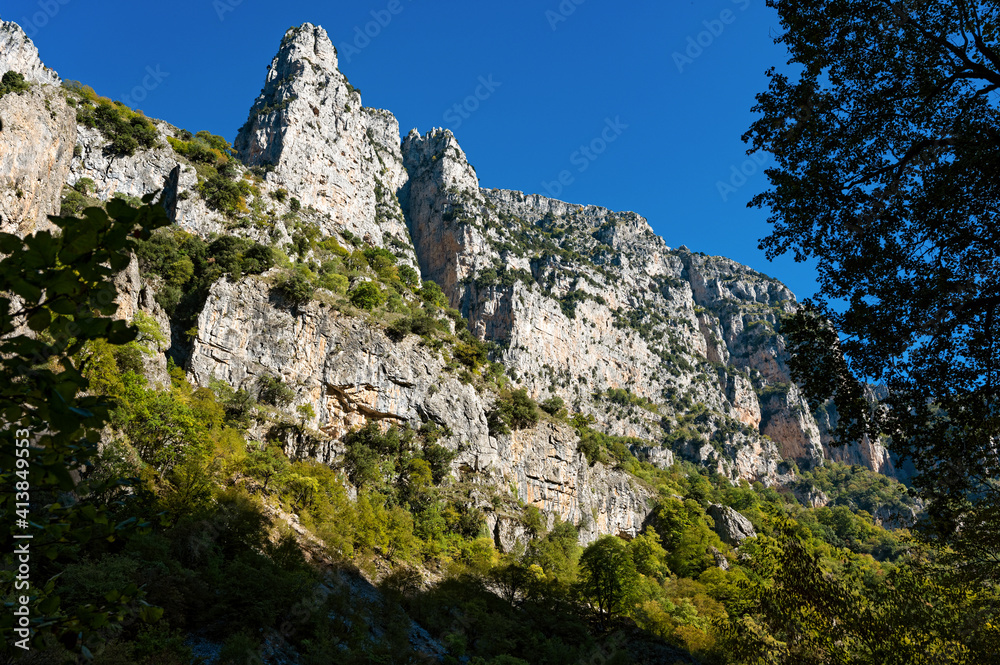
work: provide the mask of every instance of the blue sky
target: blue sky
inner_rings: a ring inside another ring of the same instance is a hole
[[[599,0],[514,0],[483,2],[392,0],[324,3],[295,0],[180,0],[169,4],[111,1],[90,4],[80,0],[4,0],[0,17],[20,23],[39,48],[44,62],[64,78],[81,80],[105,96],[128,100],[149,115],[194,131],[205,129],[233,140],[264,80],[265,71],[286,28],[308,21],[325,27],[340,51],[341,68],[369,105],[394,112],[404,134],[411,128],[451,127],[476,169],[482,185],[557,195],[560,199],[641,213],[670,246],[728,256],[787,283],[800,299],[816,290],[813,269],[786,258],[770,264],[756,245],[769,231],[766,212],[746,208],[747,200],[766,187],[767,159],[749,160],[740,137],[753,119],[754,94],[766,88],[765,68],[788,60],[772,38],[781,30],[775,13],[758,0],[638,1],[625,6]]]

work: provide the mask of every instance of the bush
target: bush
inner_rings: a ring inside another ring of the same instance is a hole
[[[313,297],[315,290],[313,285],[309,277],[304,269],[298,269],[286,272],[282,279],[278,282],[278,289],[289,302],[295,306],[299,306],[307,302]]]
[[[72,189],[67,189],[64,194],[61,203],[60,216],[71,216],[76,215],[83,211],[87,206],[87,199],[84,195],[77,191]]]
[[[154,125],[144,116],[127,108],[124,104],[101,98],[95,108],[89,104],[80,107],[77,115],[78,123],[97,128],[109,142],[107,150],[114,154],[124,156],[134,155],[138,148],[151,149],[156,145],[158,133]]]
[[[0,98],[8,93],[20,93],[30,88],[30,83],[26,82],[21,73],[10,70],[4,73],[0,82]]]
[[[522,388],[514,391],[504,391],[498,398],[493,409],[487,414],[487,418],[490,434],[492,435],[509,433],[509,429],[518,430],[534,426],[538,422],[539,416],[537,403],[528,396],[526,389]]]
[[[441,289],[434,281],[426,280],[420,290],[420,295],[425,302],[441,307],[446,307],[449,301]]]
[[[383,291],[374,282],[363,282],[353,289],[350,294],[350,300],[353,305],[364,310],[369,311],[385,302],[386,297]]]
[[[260,402],[278,407],[284,407],[289,405],[295,397],[294,391],[283,383],[279,378],[269,375],[263,375],[257,379],[258,393],[258,398]]]
[[[94,180],[87,177],[79,179],[73,186],[76,191],[83,195],[89,195],[95,186]]]
[[[563,399],[557,395],[546,400],[540,404],[540,408],[551,416],[557,416],[557,414],[565,408],[565,403]]]
[[[198,190],[208,206],[230,217],[234,217],[238,214],[248,212],[245,198],[250,188],[248,184],[242,181],[235,181],[221,174],[214,174],[198,185]]]
[[[398,266],[398,274],[401,281],[408,286],[413,287],[419,283],[419,275],[415,269],[408,265],[405,264]]]

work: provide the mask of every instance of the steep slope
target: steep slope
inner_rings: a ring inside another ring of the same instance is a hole
[[[57,85],[62,81],[56,72],[44,66],[40,58],[37,48],[20,26],[13,22],[0,20],[0,75],[8,71],[14,71],[22,74],[26,80],[35,83]]]
[[[326,236],[344,229],[374,245],[408,248],[410,244],[396,194],[407,180],[400,152],[398,123],[390,112],[363,107],[360,94],[339,71],[336,50],[323,28],[306,23],[287,32],[269,68],[265,84],[234,144],[243,163],[265,169],[267,182],[288,189],[306,206],[314,207],[324,217],[320,228]]]
[[[607,432],[651,440],[646,456],[655,456],[657,444],[663,442],[673,451],[736,478],[774,483],[788,479],[787,470],[779,468],[783,457],[806,467],[821,463],[824,455],[818,427],[788,374],[783,341],[773,330],[781,314],[794,310],[794,296],[780,283],[734,262],[669,248],[640,216],[504,190],[483,190],[452,133],[436,129],[423,137],[412,131],[403,142],[404,163],[412,176],[402,196],[424,275],[441,283],[452,302],[468,316],[476,333],[500,345],[503,364],[539,399],[558,396],[578,410],[593,414]]]
[[[46,203],[18,213],[23,220],[53,209],[62,182],[79,185],[87,178],[98,200],[164,190],[176,225],[206,239],[218,235],[245,236],[285,251],[289,269],[321,271],[320,244],[344,253],[331,264],[357,260],[364,249],[386,248],[403,264],[419,265],[422,279],[436,281],[478,337],[492,343],[491,355],[511,380],[540,401],[558,398],[598,430],[628,439],[632,454],[663,468],[685,458],[732,479],[776,485],[794,480],[792,462],[807,470],[832,457],[896,474],[891,458],[877,442],[830,450],[828,430],[837,416],[829,407],[814,416],[790,378],[784,341],[774,330],[781,316],[795,309],[794,296],[781,283],[731,260],[668,247],[641,216],[506,190],[484,189],[451,131],[411,132],[400,145],[397,122],[389,112],[369,109],[339,70],[336,52],[322,27],[304,24],[287,32],[234,146],[244,163],[230,181],[244,184],[245,206],[239,211],[213,209],[203,192],[213,170],[182,155],[176,147],[192,135],[156,120],[154,145],[127,155],[110,152],[107,137],[95,127],[76,126],[57,88],[47,86],[13,98],[32,103],[37,116],[27,126],[65,125],[60,143],[28,137],[23,143],[55,150],[54,168],[24,176],[47,186]],[[583,525],[581,537],[590,540],[603,533],[637,534],[649,513],[649,491],[622,470],[587,462],[575,431],[555,418],[513,434],[488,433],[487,416],[497,400],[494,390],[462,378],[450,351],[412,336],[387,335],[387,328],[415,297],[420,278],[376,316],[360,314],[331,291],[309,304],[290,302],[276,286],[279,273],[259,277],[220,279],[211,288],[194,325],[172,321],[173,356],[184,363],[197,385],[223,379],[235,388],[252,389],[263,376],[277,377],[296,390],[286,416],[308,405],[309,446],[287,439],[287,451],[331,462],[339,458],[343,434],[371,420],[415,426],[433,422],[448,432],[441,441],[459,453],[452,467],[457,475],[487,489],[478,498],[499,541],[510,547],[518,532],[517,501],[538,506],[549,515]],[[131,279],[127,300],[162,321],[148,288]],[[374,279],[370,273],[353,271],[344,290]],[[44,98],[58,103],[47,121],[37,110]],[[491,507],[486,497],[501,490],[511,500]]]
[[[75,139],[76,124],[63,96],[46,84],[57,84],[61,81],[54,72],[43,65],[34,44],[15,23],[0,21],[0,76],[9,71],[21,73],[27,81],[34,84],[29,90],[19,93],[9,93],[0,98],[0,181],[0,231],[24,235],[49,225],[46,216],[58,212],[61,188],[66,179]]]

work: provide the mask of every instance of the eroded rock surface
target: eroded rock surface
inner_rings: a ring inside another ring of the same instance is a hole
[[[590,466],[578,449],[578,440],[572,428],[552,422],[498,437],[489,436],[485,413],[492,407],[492,395],[480,394],[447,371],[441,355],[421,345],[419,337],[411,335],[396,343],[379,327],[314,303],[299,309],[290,307],[266,284],[266,278],[249,278],[237,283],[221,281],[214,286],[199,319],[190,364],[191,377],[200,385],[208,385],[213,378],[253,391],[260,376],[273,375],[295,389],[296,399],[286,410],[291,414],[298,405],[311,404],[316,416],[306,424],[330,437],[306,453],[328,463],[340,453],[337,442],[346,432],[371,420],[417,427],[431,420],[451,433],[440,441],[460,452],[453,464],[456,474],[493,487],[515,489],[517,498],[542,510],[551,519],[558,517],[581,525],[581,538],[588,542],[603,533],[637,534],[650,510],[648,491],[626,473],[598,464]]]
[[[57,88],[35,85],[22,93],[9,93],[0,98],[0,231],[23,236],[40,229],[51,227],[46,215],[59,213],[61,189],[67,179],[75,141],[76,125],[74,114]]]
[[[738,546],[746,539],[756,537],[755,529],[749,520],[731,507],[711,503],[707,512],[715,522],[715,531],[723,541],[734,546]]]

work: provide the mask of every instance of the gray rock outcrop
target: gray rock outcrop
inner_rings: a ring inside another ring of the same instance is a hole
[[[707,512],[715,522],[715,531],[724,542],[733,546],[738,546],[745,540],[749,538],[755,538],[757,534],[751,522],[741,514],[730,507],[717,504],[711,504]]]
[[[21,73],[27,81],[39,84],[59,85],[61,80],[57,73],[42,64],[37,48],[20,26],[13,22],[0,20],[0,77],[9,70]]]
[[[336,51],[324,28],[307,23],[287,31],[269,68],[265,83],[233,145],[246,165],[264,167],[268,184],[286,188],[305,206],[315,208],[323,217],[321,228],[325,236],[345,230],[378,246],[392,246],[406,252],[411,245],[396,194],[408,179],[400,151],[399,124],[390,112],[364,107],[359,93],[339,70]]]
[[[20,93],[9,93],[0,98],[0,231],[24,236],[38,229],[51,227],[46,215],[58,214],[62,188],[67,179],[74,146],[76,131],[75,117],[58,88],[36,85]]]
[[[423,422],[433,421],[450,433],[439,442],[460,452],[453,465],[456,474],[491,487],[516,490],[516,498],[543,511],[552,520],[556,517],[581,525],[581,539],[587,542],[604,533],[638,534],[649,510],[651,492],[626,473],[598,464],[591,466],[579,451],[576,433],[564,424],[548,423],[496,437],[489,436],[486,418],[494,397],[479,393],[447,370],[439,353],[421,345],[419,337],[411,335],[396,343],[379,327],[313,302],[299,310],[287,307],[263,278],[248,278],[238,283],[216,282],[199,318],[189,367],[193,380],[202,386],[221,378],[234,387],[253,390],[259,376],[276,376],[295,390],[296,397],[288,412],[303,404],[311,405],[316,416],[306,424],[329,437],[306,453],[325,462],[334,462],[341,451],[337,442],[347,432],[371,420],[419,427]]]

